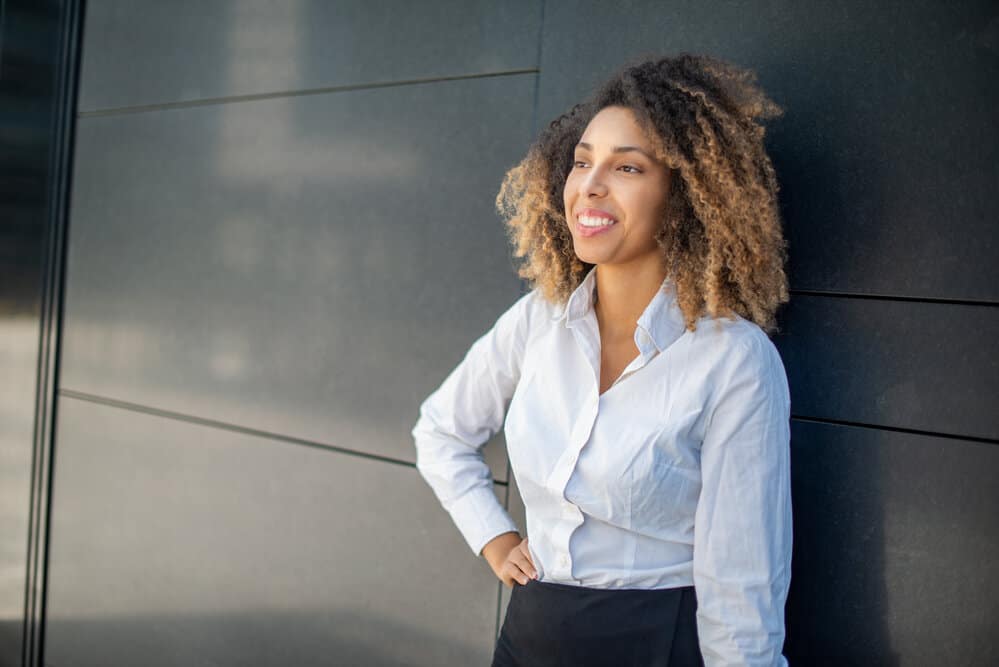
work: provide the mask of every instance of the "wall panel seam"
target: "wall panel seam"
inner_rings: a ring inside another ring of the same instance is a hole
[[[325,87],[207,98],[195,100],[119,107],[78,112],[78,118],[84,118],[131,114],[172,109],[229,104],[253,101],[328,94],[334,93],[397,87],[434,83],[514,76],[539,73],[537,68],[530,68],[475,74],[434,77]]]
[[[198,416],[181,413],[64,388],[60,388],[58,392],[59,396],[177,421],[295,445],[309,447],[366,459],[378,461],[415,469],[415,463],[405,460],[297,437]],[[493,483],[503,487],[507,486],[508,481],[495,479]]]
[[[990,438],[932,431],[850,421],[827,418],[813,417],[791,414],[791,421],[832,425],[900,433],[984,444],[999,444],[999,438]]]
[[[953,305],[961,305],[995,307],[999,306],[999,302],[981,300],[940,297],[929,297],[898,295],[887,295],[831,291],[790,288],[789,293],[793,296],[807,296],[887,301],[918,303],[927,303]]]

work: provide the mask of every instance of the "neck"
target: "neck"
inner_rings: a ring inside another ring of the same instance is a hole
[[[659,263],[650,263],[639,266],[601,265],[596,266],[596,280],[597,300],[595,311],[600,328],[601,337],[608,341],[633,339],[638,320],[662,284],[666,276],[665,268]]]

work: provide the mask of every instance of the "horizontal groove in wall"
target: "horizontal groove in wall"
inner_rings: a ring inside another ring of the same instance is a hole
[[[77,117],[82,118],[129,114],[171,109],[217,105],[269,99],[293,97],[372,89],[396,87],[440,82],[489,78],[527,74],[537,74],[539,70],[534,68],[495,72],[448,76],[358,84],[352,84],[317,88],[231,96],[176,102],[113,108],[78,112]]]
[[[276,433],[216,420],[161,409],[63,388],[58,391],[60,396],[140,413],[228,431],[250,436],[263,438],[301,446],[310,447],[352,456],[389,463],[415,469],[415,463],[380,455]],[[501,480],[494,480],[495,484],[505,487],[508,482]]]
[[[871,429],[916,435],[987,444],[999,444],[999,439],[987,438],[952,434],[900,427],[868,424],[843,420],[808,417],[791,414],[791,420],[795,421]]]
[[[788,289],[791,296],[815,296],[852,299],[926,303],[994,307],[999,306],[999,302],[990,301],[933,297],[923,297],[892,295],[884,295],[804,289]]]
[[[339,453],[415,468],[415,464],[407,461],[281,434],[210,419],[175,412],[63,388],[58,393],[62,396],[151,415],[268,439],[327,450]],[[985,438],[881,425],[869,424],[844,420],[818,418],[791,414],[791,420],[795,421],[880,430],[961,441],[988,444],[999,444],[999,439]],[[507,481],[495,480],[496,485],[507,486]]]

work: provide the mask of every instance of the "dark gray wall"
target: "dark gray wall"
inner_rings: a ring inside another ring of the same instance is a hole
[[[229,1],[178,3],[92,1],[87,5],[70,224],[53,499],[46,652],[48,664],[190,664],[194,658],[226,664],[482,664],[507,599],[483,562],[475,560],[416,472],[409,432],[417,406],[520,291],[492,202],[504,171],[521,157],[535,131],[627,58],[649,52],[705,51],[753,68],[786,115],[768,128],[791,249],[791,298],[776,339],[791,381],[795,549],[785,651],[794,664],[985,664],[996,658],[999,534],[994,510],[999,500],[996,217],[999,20],[994,3],[595,2],[273,3]],[[522,517],[499,438],[487,447],[499,494]]]
[[[999,349],[999,237],[998,233],[999,139],[994,113],[999,104],[999,7],[993,2],[850,2],[546,2],[539,93],[540,119],[558,113],[627,57],[655,51],[709,52],[757,70],[761,83],[786,113],[768,127],[767,145],[778,172],[790,254],[791,301],[779,317],[782,332],[773,338],[783,357],[792,394],[792,457],[795,542],[785,652],[793,665],[980,665],[999,661],[995,630],[999,625],[999,545]]]
[[[50,561],[46,660],[51,665],[177,664],[479,664],[488,661],[497,624],[499,583],[464,544],[417,471],[410,434],[420,400],[437,386],[475,338],[522,292],[492,203],[499,183],[531,141],[542,9],[539,2],[461,2],[424,7],[411,3],[323,2],[87,3],[68,255]],[[507,460],[501,436],[487,448],[501,498],[506,499]]]

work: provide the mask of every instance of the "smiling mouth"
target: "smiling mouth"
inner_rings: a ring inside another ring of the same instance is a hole
[[[580,237],[587,238],[606,233],[617,224],[617,220],[607,217],[599,216],[581,215],[576,218],[576,227],[577,233]]]
[[[615,220],[609,218],[592,216],[579,216],[578,221],[581,226],[589,228],[593,228],[606,227],[615,224]]]

